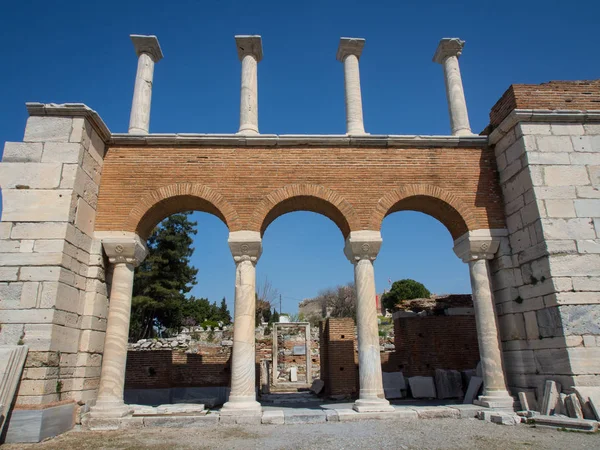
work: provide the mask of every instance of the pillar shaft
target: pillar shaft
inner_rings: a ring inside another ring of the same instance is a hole
[[[221,415],[260,415],[262,406],[256,401],[255,352],[256,271],[255,266],[262,251],[260,233],[248,231],[231,232],[228,241],[236,266],[234,318],[233,329],[233,346],[231,364],[231,389],[228,402],[224,404],[221,410]]]
[[[360,134],[365,134],[363,118],[362,99],[360,83],[359,60],[361,54],[366,40],[358,38],[341,38],[336,57],[344,66],[345,103],[346,107],[346,116],[347,134],[351,135]]]
[[[241,85],[240,114],[240,126],[238,134],[252,135],[259,134],[258,123],[258,98],[257,67],[263,56],[262,49],[262,41],[260,36],[235,36],[236,44],[239,58],[242,64]]]
[[[508,396],[502,364],[502,358],[496,318],[490,280],[489,265],[486,259],[469,261],[469,267],[478,337],[484,386],[483,396]]]
[[[354,275],[357,298],[357,320],[359,371],[359,398],[352,407],[359,412],[375,412],[392,411],[393,409],[383,395],[383,388],[376,304],[376,294],[373,262],[378,254],[382,241],[379,231],[352,231],[346,241],[345,254],[354,265]]]
[[[118,263],[114,266],[106,333],[97,405],[103,404],[115,408],[124,407],[123,398],[128,338],[130,319],[134,272],[134,265],[127,263]]]
[[[149,54],[143,52],[139,57],[134,89],[129,127],[129,134],[149,134],[150,111],[151,107],[152,88],[154,68],[154,62]]]
[[[443,62],[447,98],[451,127],[452,135],[470,135],[472,134],[468,116],[467,108],[459,64],[457,56],[448,56]]]
[[[129,130],[129,134],[148,134],[149,130],[151,103],[153,82],[154,66],[163,56],[161,49],[156,36],[150,36],[132,35],[131,37],[138,58],[138,62],[130,117]]]
[[[481,364],[484,389],[483,394],[473,403],[483,406],[504,410],[512,411],[514,401],[507,390],[503,368],[501,344],[496,317],[491,279],[488,260],[493,258],[500,245],[500,237],[506,236],[506,230],[491,230],[481,229],[468,232],[455,241],[454,251],[459,258],[469,265],[470,276]]]
[[[146,256],[147,250],[145,245],[138,236],[132,233],[127,238],[125,233],[117,232],[118,237],[114,238],[108,237],[102,240],[102,244],[110,262],[113,266],[113,272],[102,363],[98,396],[95,406],[91,410],[92,417],[121,417],[132,411],[123,401],[125,376],[131,309],[134,274],[134,269]]]
[[[360,83],[359,62],[357,56],[353,55],[348,55],[344,60],[345,90],[346,118],[347,134],[364,134],[365,132],[363,119],[362,100]]]
[[[457,38],[445,38],[440,41],[433,58],[433,61],[443,66],[448,107],[450,119],[452,135],[458,136],[465,135],[472,135],[464,92],[458,59],[462,52],[465,42]]]
[[[257,79],[257,68],[258,64],[254,56],[250,55],[245,55],[242,60],[241,92],[240,115],[240,124],[239,133],[258,134],[258,101],[257,94],[258,90]]]

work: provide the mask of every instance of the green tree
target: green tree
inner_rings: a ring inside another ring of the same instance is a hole
[[[223,324],[227,325],[231,323],[231,315],[229,311],[227,306],[225,297],[222,298],[219,310],[219,320],[224,323]]]
[[[280,316],[277,310],[275,309],[271,317],[271,323],[277,323],[279,322],[279,318]]]
[[[155,327],[177,330],[182,324],[185,307],[195,299],[186,300],[185,296],[196,283],[196,277],[198,270],[190,264],[190,258],[193,252],[191,235],[196,234],[196,223],[190,221],[188,217],[191,213],[187,212],[173,215],[162,221],[153,231],[147,243],[149,251],[148,255],[135,273],[132,306],[132,317],[130,329],[130,338],[134,340],[151,337]]]
[[[396,306],[404,300],[410,300],[418,298],[429,298],[431,295],[430,291],[421,283],[411,279],[403,279],[394,282],[392,285],[391,290],[382,296],[382,302],[384,307],[389,310],[393,310]]]

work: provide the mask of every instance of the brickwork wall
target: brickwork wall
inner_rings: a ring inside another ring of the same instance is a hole
[[[600,80],[586,80],[584,81],[553,81],[536,85],[515,84],[510,86],[500,99],[492,108],[490,114],[490,121],[491,129],[496,128],[513,109],[570,110],[600,110]]]
[[[459,370],[474,369],[480,359],[475,320],[475,316],[427,316],[414,318],[399,318],[394,321],[394,333],[395,353],[382,353],[382,363],[384,371],[402,371],[405,376],[433,376],[435,369],[452,369]],[[383,355],[388,355],[385,362]]]
[[[358,390],[358,376],[357,367],[355,359],[355,326],[352,318],[329,318],[321,322],[321,374],[322,378],[325,382],[325,391],[327,395],[338,395],[351,396],[357,394]]]
[[[96,129],[83,117],[47,117],[33,115],[28,119],[23,142],[6,142],[0,170],[3,208],[0,226],[0,345],[26,344],[29,350],[17,397],[17,405],[42,405],[64,400],[86,401],[95,397],[99,379],[107,311],[107,287],[105,281],[105,264],[99,243],[93,240],[94,223],[105,145]]]
[[[501,198],[498,188],[493,153],[490,149],[470,148],[401,149],[397,148],[206,148],[111,147],[107,152],[101,186],[96,229],[136,231],[146,235],[161,218],[178,211],[194,209],[213,213],[226,222],[230,231],[245,230],[261,231],[279,215],[296,210],[316,211],[330,217],[346,235],[350,230],[371,229],[378,230],[386,213],[404,209],[414,209],[428,213],[444,222],[456,239],[470,228],[504,228]]]

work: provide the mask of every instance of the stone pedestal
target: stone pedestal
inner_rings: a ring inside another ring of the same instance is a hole
[[[347,134],[352,135],[366,134],[364,128],[359,68],[359,59],[365,43],[365,39],[355,38],[341,38],[336,57],[339,61],[343,62],[344,66],[345,94]]]
[[[466,234],[455,241],[454,251],[469,267],[479,347],[484,388],[483,393],[474,403],[483,406],[499,409],[513,409],[514,400],[507,391],[502,359],[501,348],[492,292],[488,260],[493,258],[499,246],[499,240],[493,236],[493,230],[476,230]]]
[[[444,38],[440,42],[432,60],[443,66],[451,128],[452,135],[472,135],[467,109],[460,69],[458,59],[461,54],[465,42],[457,38]]]
[[[258,127],[258,108],[257,65],[263,58],[261,36],[235,36],[236,44],[239,58],[242,64],[241,89],[240,114],[240,126],[238,134],[245,134],[252,135],[259,134]]]
[[[373,262],[376,258],[382,242],[380,232],[376,231],[351,232],[346,241],[345,254],[354,265],[354,274],[357,297],[357,319],[359,370],[359,399],[355,402],[353,409],[358,412],[374,412],[393,411],[394,409],[384,397],[379,342],[376,305],[376,294]]]
[[[129,131],[130,134],[149,134],[149,129],[152,90],[154,67],[155,63],[162,59],[163,55],[156,36],[152,36],[130,35],[132,39],[138,59],[138,63],[130,118]]]
[[[233,327],[234,331],[231,371],[231,389],[228,402],[224,404],[221,410],[221,416],[261,416],[261,404],[256,400],[255,379],[255,302],[256,283],[255,265],[260,257],[262,249],[260,233],[249,231],[231,232],[228,241],[236,266],[234,321]]]
[[[110,263],[114,265],[106,333],[98,396],[95,406],[91,409],[90,416],[94,418],[117,418],[127,415],[132,411],[130,407],[124,404],[123,398],[128,338],[130,319],[134,272],[134,268],[142,262],[147,253],[146,246],[137,235],[133,234],[129,237],[116,237],[102,239],[102,244]]]

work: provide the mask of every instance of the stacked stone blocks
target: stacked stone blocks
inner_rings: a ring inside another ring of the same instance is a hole
[[[506,120],[506,125],[493,132],[489,140],[495,147],[500,182],[504,197],[508,236],[492,264],[496,300],[509,384],[515,389],[537,388],[539,398],[545,379],[551,378],[566,386],[600,384],[600,213],[600,124],[591,122],[595,114],[563,111],[553,115],[543,112],[515,110]]]
[[[95,398],[99,377],[107,309],[107,290],[105,282],[104,263],[99,243],[93,240],[95,216],[105,145],[99,133],[85,117],[55,117],[37,116],[34,107],[28,120],[23,142],[6,142],[0,172],[3,201],[2,221],[0,225],[0,306],[2,313],[1,344],[26,344],[30,348],[18,394],[17,405],[41,405],[68,399],[79,401]]]

